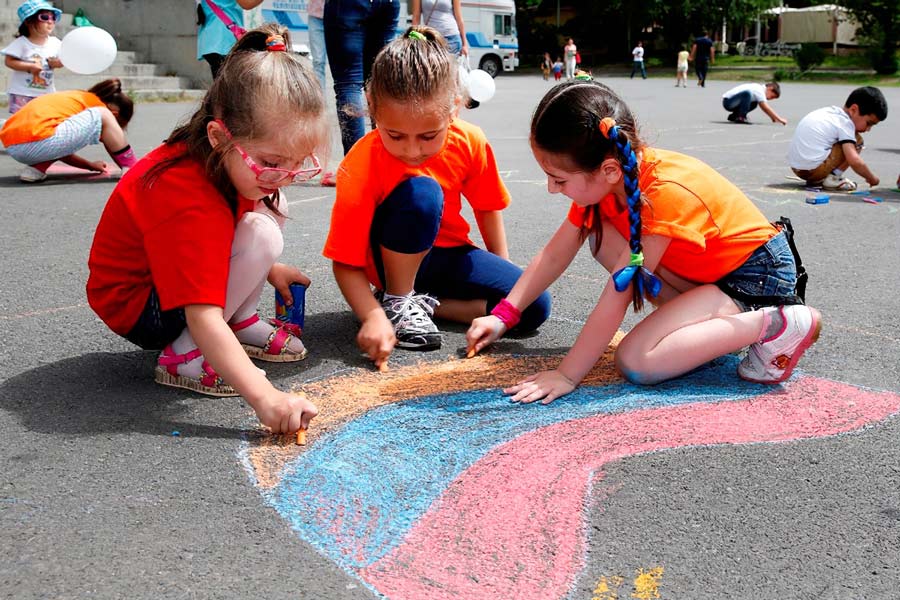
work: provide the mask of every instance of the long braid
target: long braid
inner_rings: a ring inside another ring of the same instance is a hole
[[[643,266],[643,257],[641,241],[642,224],[641,219],[641,195],[638,180],[637,158],[626,135],[616,126],[614,118],[606,117],[601,120],[600,129],[604,136],[614,143],[618,150],[620,163],[622,167],[628,208],[630,229],[629,236],[629,245],[631,252],[630,264],[612,275],[616,291],[623,292],[632,284],[633,304],[635,310],[642,310],[645,296],[649,293],[650,297],[657,296],[661,288],[661,281]]]

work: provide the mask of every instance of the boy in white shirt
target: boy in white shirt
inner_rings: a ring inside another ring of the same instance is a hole
[[[765,84],[757,83],[748,83],[739,85],[727,91],[722,97],[722,103],[725,110],[729,112],[728,120],[732,122],[748,124],[747,114],[758,107],[769,116],[772,121],[783,125],[787,125],[787,120],[779,116],[771,107],[767,101],[780,98],[780,85],[776,82],[769,82]]]
[[[887,118],[887,103],[879,88],[868,86],[855,89],[848,97],[843,107],[833,106],[818,109],[805,116],[798,125],[793,136],[788,155],[789,164],[796,175],[806,181],[807,185],[814,186],[820,185],[827,190],[851,191],[856,189],[857,183],[842,176],[849,166],[871,186],[877,186],[879,181],[859,155],[864,144],[860,133],[867,132],[873,126]]]

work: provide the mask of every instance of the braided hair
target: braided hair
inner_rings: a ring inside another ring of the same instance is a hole
[[[643,266],[641,212],[643,202],[639,185],[636,153],[642,146],[637,134],[633,115],[623,101],[608,87],[592,80],[577,80],[556,86],[545,95],[533,115],[531,127],[531,143],[547,152],[560,156],[581,171],[590,173],[598,169],[604,160],[613,155],[619,162],[623,172],[630,226],[629,243],[631,258],[630,264],[612,275],[617,292],[624,292],[632,284],[633,305],[636,310],[642,310],[645,295],[655,296],[660,292],[661,282]],[[584,238],[594,232],[598,239],[595,252],[599,252],[602,230],[599,203],[590,206],[591,216],[583,230]]]

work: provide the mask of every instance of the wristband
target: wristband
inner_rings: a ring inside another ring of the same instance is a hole
[[[507,328],[509,330],[516,326],[521,321],[521,311],[504,298],[492,309],[491,314],[499,319]]]

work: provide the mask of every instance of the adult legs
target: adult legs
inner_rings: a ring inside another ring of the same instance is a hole
[[[574,78],[576,63],[575,57],[570,59],[566,59],[565,65],[566,75],[566,79],[570,80]]]
[[[327,61],[324,20],[321,18],[309,16],[308,22],[309,32],[309,44],[313,69],[320,83],[323,94],[323,97],[326,93],[326,74],[325,69]]]
[[[744,91],[727,98],[723,98],[723,106],[725,110],[731,113],[728,117],[730,121],[738,121],[746,118],[747,114],[756,108],[759,104],[753,99],[753,95],[748,91]]]
[[[217,76],[218,72],[225,57],[219,54],[206,54],[202,57],[209,65],[211,72],[213,80]]]
[[[708,68],[708,59],[702,59],[698,57],[695,64],[695,68],[698,79],[698,83],[701,87],[705,87],[705,82],[707,74]]]
[[[399,3],[382,0],[331,0],[325,4],[324,20],[327,55],[334,83],[339,124],[341,129],[343,150],[345,155],[356,141],[365,134],[363,87],[376,54],[394,35],[399,15]]]

